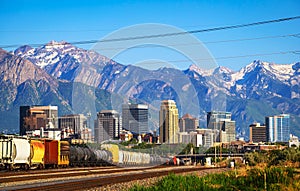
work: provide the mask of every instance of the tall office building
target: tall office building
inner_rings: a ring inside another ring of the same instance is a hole
[[[66,129],[70,130],[72,133],[73,134],[80,134],[80,132],[87,128],[87,118],[82,114],[70,114],[72,115],[67,115],[59,117],[58,121],[59,127],[59,128],[63,130]]]
[[[186,114],[181,118],[179,120],[179,124],[180,132],[186,132],[195,131],[197,128],[199,124],[199,121],[195,118],[190,115],[190,114]]]
[[[58,129],[58,107],[56,106],[20,106],[20,135],[26,135],[27,130],[28,131],[33,131],[43,129]]]
[[[221,134],[215,137],[217,137],[216,141],[219,142],[228,142],[235,141],[236,139],[236,132],[235,127],[236,129],[235,121],[232,121],[231,118],[231,113],[229,112],[212,111],[207,113],[207,128],[210,129],[218,130],[220,133]]]
[[[122,128],[127,130],[131,132],[135,135],[139,135],[148,133],[149,132],[148,125],[148,107],[147,105],[139,104],[132,104],[128,103],[130,104],[123,104],[122,109]]]
[[[229,112],[213,111],[209,112],[207,112],[207,128],[210,129],[216,129],[216,126],[218,122],[223,121],[230,121],[231,119],[231,113]]]
[[[290,129],[290,115],[288,114],[280,114],[282,115],[269,116],[265,118],[267,142],[287,142],[289,141]]]
[[[161,103],[159,115],[160,133],[160,138],[159,136],[160,142],[161,143],[178,143],[178,134],[179,130],[178,119],[178,109],[177,109],[175,101],[171,100],[163,100]]]
[[[120,124],[120,117],[118,112],[114,110],[101,110],[97,115],[97,121],[95,124],[95,142],[100,143],[107,140],[119,138],[120,133],[121,129]]]
[[[266,126],[262,125],[259,124],[261,123],[253,123],[255,124],[251,124],[249,127],[250,142],[258,143],[261,142],[266,142],[267,138],[266,137]]]

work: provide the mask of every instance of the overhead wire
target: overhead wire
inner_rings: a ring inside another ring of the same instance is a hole
[[[254,26],[262,25],[267,24],[276,23],[300,19],[300,16],[296,16],[294,17],[281,18],[279,19],[270,20],[255,22],[251,23],[234,25],[219,27],[210,28],[206,29],[193,30],[180,32],[171,33],[157,34],[150,35],[138,36],[126,37],[109,39],[97,40],[89,40],[81,41],[69,42],[72,44],[76,45],[89,44],[93,44],[101,42],[101,43],[106,42],[112,42],[123,41],[134,40],[152,38],[157,38],[174,36],[188,34],[193,34],[197,33],[210,32],[224,30],[240,28]],[[0,45],[0,48],[10,48],[22,46],[23,45],[19,45],[15,44],[13,45]],[[43,44],[27,44],[30,46],[41,46],[45,44]]]
[[[258,40],[271,39],[278,38],[295,37],[299,38],[300,37],[300,33],[298,33],[294,34],[281,35],[273,36],[269,36],[259,37],[249,38],[231,39],[227,40],[211,41],[201,42],[204,44],[212,44],[223,43],[238,42],[247,41]],[[131,49],[134,48],[146,48],[163,47],[162,45],[150,44],[145,44],[137,46],[133,47],[130,47]],[[178,43],[174,44],[168,44],[168,46],[186,46],[199,45],[199,43]],[[115,50],[127,48],[129,47],[118,47],[107,48],[103,47],[103,48],[100,47],[92,50],[97,50],[101,51],[106,50]]]
[[[215,57],[209,58],[197,58],[192,60],[188,59],[175,60],[163,61],[160,62],[158,61],[151,62],[152,64],[155,63],[171,62],[172,63],[189,62],[196,61],[201,61],[212,60],[212,59],[216,60],[233,59],[246,57],[259,56],[277,55],[282,54],[299,54],[300,52],[300,50],[291,50],[287,51],[273,52],[269,53],[253,54],[244,55],[232,56]]]

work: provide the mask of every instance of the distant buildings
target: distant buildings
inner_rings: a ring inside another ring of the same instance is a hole
[[[78,138],[88,141],[92,141],[92,133],[91,129],[87,128],[86,125],[87,124],[85,116],[81,114],[67,115],[58,118],[58,106],[20,106],[20,135],[23,136],[25,135],[29,137],[38,137],[49,138],[57,140],[64,138]]]
[[[249,128],[249,134],[250,142],[256,143],[263,142],[268,142],[272,143],[279,142],[289,142],[290,138],[290,116],[287,114],[283,114],[279,115],[269,116],[265,117],[265,125],[260,125],[260,123],[255,123],[250,125]]]
[[[160,109],[159,113],[160,135],[159,139],[160,143],[169,143],[173,144],[174,143],[178,143],[178,134],[179,130],[178,119],[178,109],[177,109],[175,101],[171,100],[163,100],[161,103]]]
[[[264,125],[260,125],[260,123],[254,123],[249,126],[249,132],[250,130],[249,136],[250,134],[249,138],[250,142],[257,143],[261,142],[265,142],[267,141],[266,132],[266,126]]]
[[[20,135],[22,136],[27,134],[31,134],[37,130],[39,130],[38,131],[42,129],[44,131],[50,129],[52,131],[55,129],[59,130],[58,125],[58,107],[56,106],[21,106],[20,109]]]
[[[92,129],[88,128],[85,128],[81,130],[80,133],[80,138],[86,142],[93,142],[94,140],[93,136],[92,135]]]
[[[195,131],[197,128],[199,124],[199,123],[198,119],[197,119],[193,117],[189,114],[185,114],[182,118],[179,119],[179,124],[180,132],[188,132]]]
[[[202,146],[203,147],[211,147],[214,145],[215,141],[215,135],[216,137],[219,131],[217,130],[208,129],[204,128],[199,128],[194,131],[189,132],[180,132],[178,133],[178,137],[179,143],[184,143],[186,144],[191,143],[196,147]]]
[[[231,118],[231,113],[229,112],[212,111],[207,113],[207,128],[210,129],[217,130],[220,132],[216,139],[217,142],[228,142],[235,141],[236,139],[236,132],[235,121],[232,121]]]
[[[59,125],[59,129],[61,130],[62,134],[62,138],[70,138],[81,139],[89,142],[92,141],[92,131],[91,129],[87,127],[87,117],[82,114],[72,114],[70,115],[66,115],[61,117],[60,116],[58,121]]]
[[[299,138],[297,136],[290,134],[289,145],[289,147],[294,147],[292,146],[296,147],[299,147]]]
[[[202,135],[202,143],[201,145],[205,147],[212,147],[214,144],[215,140],[215,136],[217,136],[218,130],[208,129],[197,129],[197,133],[201,135]]]
[[[128,103],[130,104],[123,104],[122,109],[122,128],[127,130],[136,135],[138,135],[145,134],[149,132],[148,125],[148,107],[147,105],[139,104],[132,104]]]
[[[101,110],[97,115],[97,121],[95,127],[95,142],[100,143],[107,140],[112,140],[118,138],[120,138],[121,125],[119,113],[117,111],[113,110]]]
[[[265,118],[266,128],[266,132],[267,142],[272,142],[270,143],[277,142],[288,142],[290,137],[290,115],[288,114],[280,114],[282,115],[269,116]]]
[[[67,115],[59,117],[58,121],[59,127],[65,134],[64,137],[66,137],[69,135],[74,135],[74,137],[79,138],[82,131],[83,133],[85,128],[86,130],[87,126],[87,118],[82,114],[70,114],[72,115]]]
[[[120,133],[120,140],[125,141],[130,141],[133,137],[133,135],[130,131],[122,130]]]

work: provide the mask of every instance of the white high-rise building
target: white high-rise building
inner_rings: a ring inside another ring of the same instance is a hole
[[[287,142],[289,141],[290,131],[290,115],[288,114],[280,114],[282,115],[269,116],[265,118],[267,142]]]
[[[159,115],[160,133],[160,138],[159,136],[160,143],[178,143],[178,134],[179,130],[178,119],[178,110],[176,106],[176,104],[174,100],[163,100],[161,103]]]

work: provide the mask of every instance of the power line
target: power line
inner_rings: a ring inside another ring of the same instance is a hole
[[[278,55],[279,54],[299,54],[300,52],[300,50],[293,50],[289,51],[285,51],[277,52],[270,53],[254,54],[245,55],[235,56],[219,57],[214,58],[217,60],[228,59],[242,58],[245,57],[260,56]]]
[[[233,56],[229,56],[210,58],[203,58],[193,59],[193,61],[201,61],[212,60],[212,59],[216,60],[233,59],[246,57],[259,56],[280,55],[278,54],[300,54],[300,50],[291,50],[287,51],[284,51],[268,53],[256,54],[243,55]],[[157,63],[163,63],[168,62],[172,63],[188,62],[192,62],[192,60],[186,59],[182,59],[180,60],[173,60],[157,62],[151,62],[152,64]]]
[[[233,39],[225,40],[213,41],[201,42],[204,44],[214,44],[221,43],[238,42],[245,41],[260,40],[269,39],[280,38],[293,37],[300,38],[300,33],[297,33],[295,34],[280,35],[274,36],[267,36],[261,37],[247,38]],[[152,47],[150,48],[160,47],[164,47],[160,45],[144,44],[146,45],[141,45],[134,47],[130,47],[131,49],[134,48],[147,48]],[[186,46],[199,45],[199,43],[178,43],[174,44],[168,44],[168,46]],[[98,48],[93,50],[97,50],[101,51],[105,50],[115,50],[129,48],[127,47],[119,47],[107,48],[103,47],[105,48]]]
[[[224,30],[240,28],[254,26],[267,24],[276,23],[300,19],[300,16],[296,16],[294,17],[282,18],[278,19],[263,21],[256,22],[244,24],[232,25],[228,26],[211,28],[205,29],[193,30],[181,32],[171,33],[158,34],[150,35],[139,36],[127,37],[110,39],[98,40],[94,40],[78,41],[72,42],[70,43],[76,45],[85,44],[92,44],[102,42],[110,42],[123,41],[134,40],[152,38],[157,38],[174,36],[188,34],[193,34],[197,33],[210,32]],[[14,44],[16,45],[4,45],[0,46],[2,48],[9,48],[21,46],[22,45],[18,45]],[[44,44],[27,44],[30,46],[41,46]]]
[[[165,37],[174,36],[188,34],[200,33],[205,32],[209,32],[223,30],[239,28],[252,26],[259,25],[274,23],[282,22],[291,20],[300,19],[300,15],[295,17],[283,18],[279,19],[264,21],[256,22],[252,23],[235,25],[220,27],[218,27],[207,29],[194,30],[182,32],[170,33],[161,34],[153,35],[138,36],[132,37],[128,37],[111,39],[99,40],[96,42],[109,42],[122,41],[133,40],[151,38]]]

